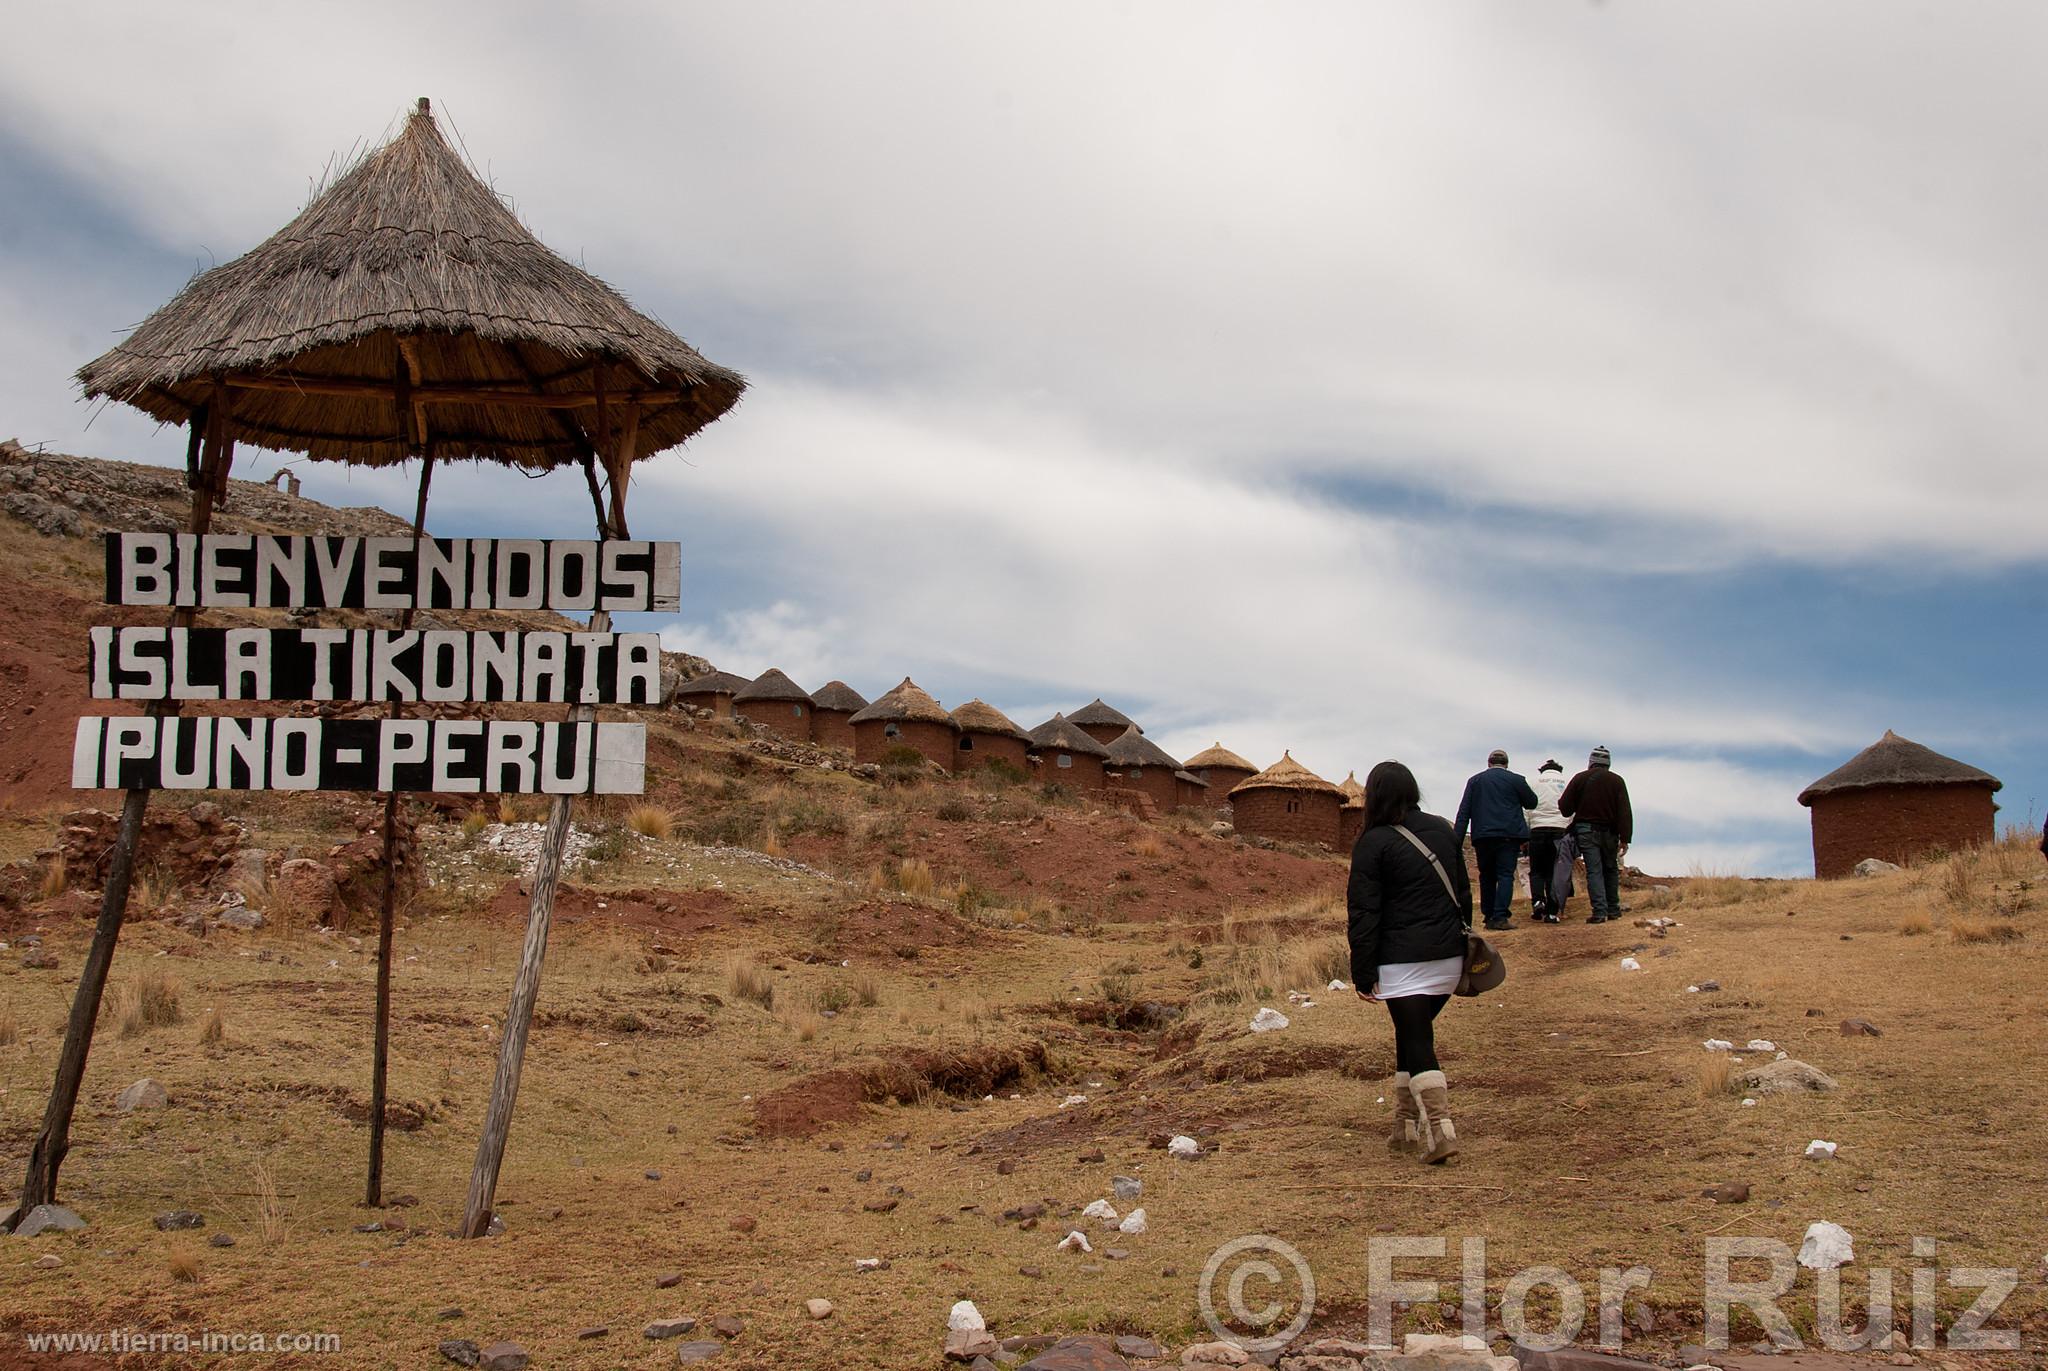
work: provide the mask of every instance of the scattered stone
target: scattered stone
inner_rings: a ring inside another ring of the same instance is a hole
[[[705,1362],[721,1355],[725,1346],[717,1341],[699,1340],[679,1344],[676,1349],[677,1361],[679,1365],[689,1365]]]
[[[478,1364],[480,1371],[524,1371],[530,1360],[529,1354],[520,1345],[507,1341],[499,1341],[483,1347]]]
[[[338,903],[339,890],[335,871],[321,862],[307,858],[292,858],[281,863],[273,883],[279,907],[290,909],[310,926],[327,924]]]
[[[1156,1342],[1144,1337],[1126,1335],[1115,1338],[1113,1344],[1115,1350],[1120,1356],[1142,1359],[1158,1359],[1164,1356],[1164,1351]]]
[[[1186,1135],[1174,1135],[1165,1146],[1170,1154],[1177,1159],[1185,1160],[1197,1158],[1202,1155],[1201,1145],[1193,1138]]]
[[[949,1361],[970,1362],[997,1352],[997,1341],[983,1328],[971,1329],[949,1329],[945,1339],[944,1355]]]
[[[120,1112],[130,1112],[140,1109],[151,1109],[165,1107],[168,1103],[167,1093],[162,1085],[150,1078],[144,1078],[133,1083],[122,1091],[116,1101],[116,1109]]]
[[[1839,1027],[1840,1034],[1845,1037],[1855,1037],[1859,1036],[1878,1037],[1883,1036],[1882,1030],[1867,1020],[1859,1018],[1850,1018],[1842,1021]]]
[[[384,1223],[377,1221],[372,1221],[352,1226],[355,1233],[369,1234],[384,1232]]]
[[[1004,1158],[999,1161],[996,1168],[997,1174],[1002,1175],[1010,1175],[1015,1172],[1016,1166],[1014,1159]]]
[[[662,1172],[656,1169],[647,1169],[643,1174],[645,1179],[649,1181],[660,1181],[662,1178]]]
[[[1466,1355],[1486,1356],[1490,1354],[1490,1348],[1484,1340],[1472,1335],[1432,1334],[1410,1333],[1403,1338],[1402,1355],[1408,1357],[1432,1354],[1453,1356]]]
[[[449,1307],[440,1310],[436,1316],[437,1320],[448,1321],[463,1318],[466,1311],[461,1307]]]
[[[1820,1070],[1798,1059],[1786,1058],[1744,1072],[1741,1079],[1745,1086],[1760,1095],[1804,1091],[1832,1091],[1838,1088],[1838,1082]]]
[[[1181,1359],[1183,1366],[1210,1366],[1235,1367],[1248,1365],[1251,1360],[1249,1354],[1236,1344],[1224,1342],[1210,1342],[1190,1345],[1182,1350]]]
[[[709,1328],[719,1336],[728,1340],[737,1338],[743,1334],[746,1326],[743,1320],[734,1315],[720,1315],[711,1320]]]
[[[1005,1211],[1002,1217],[1006,1221],[1019,1221],[1034,1220],[1043,1216],[1047,1211],[1046,1205],[1040,1202],[1032,1202]]]
[[[474,1341],[466,1339],[452,1339],[442,1341],[437,1349],[443,1358],[460,1366],[472,1368],[479,1367],[481,1360],[481,1351]]]
[[[697,1325],[695,1317],[683,1316],[674,1318],[652,1321],[643,1330],[643,1338],[650,1340],[662,1340],[680,1337],[693,1331]]]
[[[609,1326],[601,1325],[579,1329],[575,1335],[577,1340],[582,1341],[596,1340],[608,1337],[610,1331]]]
[[[24,969],[56,969],[59,963],[55,955],[37,946],[33,946],[23,953],[20,963]]]
[[[1104,1152],[1099,1149],[1095,1149],[1080,1155],[1076,1160],[1081,1164],[1102,1164],[1106,1159]]]
[[[1745,1203],[1750,1198],[1751,1188],[1747,1183],[1737,1182],[1726,1182],[1702,1192],[1704,1197],[1708,1198],[1719,1204],[1736,1204]]]
[[[1286,1029],[1290,1026],[1290,1019],[1276,1009],[1261,1007],[1250,1020],[1250,1028],[1252,1032],[1261,1033]]]
[[[881,1214],[888,1214],[897,1208],[900,1201],[892,1196],[868,1201],[862,1207],[867,1212]]]
[[[658,1276],[655,1282],[656,1289],[669,1289],[678,1286],[682,1279],[681,1273],[672,1272]]]
[[[1854,1260],[1852,1237],[1845,1228],[1827,1221],[1817,1221],[1808,1227],[1796,1258],[1799,1264],[1815,1270],[1831,1270]]]
[[[1526,1371],[1662,1371],[1655,1364],[1589,1349],[1569,1346],[1552,1351],[1539,1351],[1516,1344],[1508,1357],[1492,1359],[1496,1361],[1517,1363]]]
[[[1044,1277],[1042,1268],[1035,1265],[1024,1265],[1019,1267],[1018,1273],[1026,1278],[1037,1279]]]
[[[154,1219],[155,1227],[161,1231],[186,1230],[202,1228],[205,1224],[204,1216],[194,1211],[186,1210],[174,1210],[159,1214]]]
[[[239,906],[223,910],[218,917],[218,921],[222,926],[246,931],[254,931],[264,927],[267,921],[262,914],[245,906]]]
[[[82,1230],[87,1226],[86,1221],[68,1207],[60,1204],[43,1204],[30,1209],[13,1231],[16,1237],[34,1237],[46,1232],[65,1232]]]
[[[1070,1252],[1089,1253],[1093,1251],[1092,1245],[1086,1236],[1077,1230],[1072,1230],[1057,1245],[1057,1250]]]
[[[1819,1160],[1832,1159],[1837,1155],[1838,1144],[1829,1140],[1815,1139],[1808,1144],[1803,1155],[1809,1159]]]
[[[809,1317],[815,1320],[822,1320],[829,1319],[834,1311],[834,1307],[830,1301],[822,1298],[813,1298],[805,1301],[805,1309]]]
[[[232,1235],[222,1232],[215,1232],[209,1238],[209,1245],[218,1248],[229,1248],[235,1246],[237,1240]]]
[[[1131,1211],[1118,1226],[1118,1231],[1125,1235],[1134,1236],[1144,1234],[1148,1228],[1147,1211],[1141,1207]]]
[[[1105,1248],[1102,1255],[1108,1260],[1115,1261],[1121,1261],[1129,1259],[1132,1254],[1128,1249],[1118,1248]]]
[[[1119,1219],[1118,1213],[1108,1201],[1098,1199],[1089,1203],[1082,1211],[1082,1217],[1100,1220],[1113,1226]]]
[[[1112,1183],[1114,1196],[1117,1200],[1126,1201],[1138,1198],[1142,1195],[1143,1187],[1140,1179],[1126,1175],[1114,1176]]]
[[[32,1265],[40,1269],[53,1269],[60,1268],[64,1265],[63,1258],[53,1253],[49,1253],[37,1258]]]
[[[1018,1371],[1130,1371],[1129,1363],[1115,1349],[1110,1341],[1100,1336],[1082,1335],[1058,1339],[1040,1351]]]
[[[1899,865],[1876,858],[1867,858],[1858,862],[1853,869],[1855,875],[1866,878],[1895,873],[1902,869]]]

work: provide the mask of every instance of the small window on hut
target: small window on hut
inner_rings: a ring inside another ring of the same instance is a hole
[[[900,729],[898,725],[892,722],[885,725],[885,737],[892,738],[900,737]]]
[[[1071,755],[1062,753],[1057,757],[1056,764],[1058,768],[1071,768],[1072,764],[1072,759]]]
[[[1299,812],[1299,802],[1294,800],[1290,800],[1286,802],[1286,812],[1291,813]]]
[[[793,716],[799,718],[803,717],[804,711],[802,704],[793,704],[792,707]]]
[[[974,747],[973,739],[971,735],[963,735],[959,741],[959,751],[972,751]]]

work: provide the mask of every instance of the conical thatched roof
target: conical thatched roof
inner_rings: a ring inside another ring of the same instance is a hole
[[[1184,765],[1191,771],[1209,767],[1222,767],[1239,769],[1248,773],[1255,772],[1259,769],[1247,759],[1225,748],[1218,742],[1187,760]]]
[[[1178,771],[1182,765],[1151,741],[1145,738],[1137,727],[1133,725],[1106,747],[1111,766],[1159,767]]]
[[[585,458],[598,435],[596,394],[603,387],[609,432],[632,437],[626,460],[637,460],[681,442],[732,408],[746,385],[740,374],[710,362],[660,323],[634,310],[620,293],[545,247],[445,141],[423,99],[398,136],[327,185],[289,224],[254,249],[197,277],[115,348],[78,371],[86,396],[124,400],[166,423],[182,424],[213,397],[215,376],[225,379],[233,415],[225,435],[240,443],[374,466],[400,462],[410,453],[401,411],[420,414],[437,457],[490,459],[536,470]]]
[[[1136,726],[1133,721],[1098,697],[1089,704],[1067,716],[1070,722],[1080,726],[1093,726],[1104,725],[1122,728]]]
[[[1337,788],[1345,795],[1344,808],[1351,809],[1364,809],[1366,800],[1365,786],[1356,779],[1355,770],[1348,772],[1344,781],[1338,783]]]
[[[977,698],[953,710],[951,716],[962,732],[997,735],[1028,741],[1029,735],[1002,712]]]
[[[1798,797],[1801,804],[1810,806],[1815,798],[1832,792],[1887,786],[1983,785],[1997,792],[2003,784],[1988,773],[1888,731],[1881,739],[1848,762],[1809,785]]]
[[[750,684],[747,679],[728,672],[714,670],[704,675],[683,683],[674,693],[678,696],[695,696],[721,694],[735,695]]]
[[[1342,796],[1342,791],[1292,759],[1291,753],[1285,753],[1280,761],[1233,787],[1231,795],[1257,788],[1280,788]]]
[[[843,681],[834,680],[812,694],[811,700],[815,708],[853,714],[867,707],[868,701]]]
[[[906,677],[900,684],[852,716],[850,723],[873,721],[922,721],[952,725],[952,718],[935,699]]]
[[[811,696],[794,683],[788,676],[778,669],[771,668],[734,693],[735,702],[810,702]]]
[[[1055,750],[1107,758],[1108,752],[1105,747],[1072,723],[1065,714],[1055,714],[1052,719],[1029,731],[1028,737],[1035,750]]]

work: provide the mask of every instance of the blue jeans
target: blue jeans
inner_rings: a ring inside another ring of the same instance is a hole
[[[1605,826],[1582,822],[1574,825],[1574,831],[1585,865],[1587,890],[1594,918],[1612,918],[1619,914],[1619,885],[1618,840],[1614,830]]]
[[[1473,837],[1479,873],[1479,894],[1483,920],[1488,924],[1509,921],[1514,879],[1521,842],[1514,838],[1487,838]]]

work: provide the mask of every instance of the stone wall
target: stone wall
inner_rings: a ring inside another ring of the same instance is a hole
[[[1816,876],[1827,879],[1849,876],[1857,862],[1870,856],[1901,865],[1936,848],[1953,851],[1989,842],[1994,838],[1996,808],[1991,789],[1981,785],[1875,787],[1816,796],[1811,813]]]
[[[851,713],[846,711],[815,708],[811,709],[811,740],[819,746],[853,750],[855,743],[854,732],[850,723]]]
[[[813,741],[812,708],[807,702],[757,700],[734,705],[735,713],[749,722],[758,724],[780,737],[790,741],[804,742]]]
[[[1341,800],[1335,793],[1293,790],[1269,785],[1239,791],[1233,799],[1234,823],[1239,833],[1274,840],[1337,846]]]

